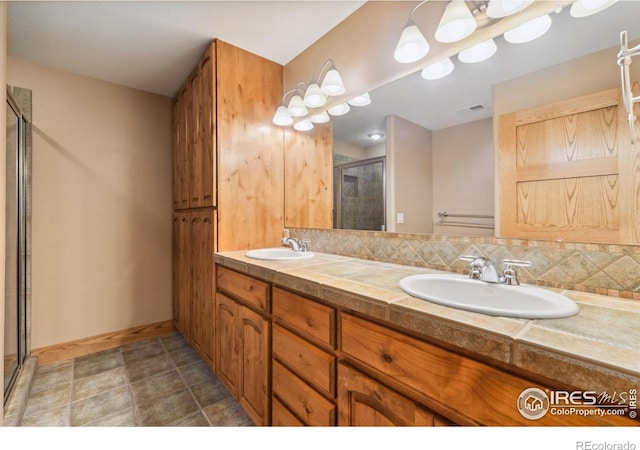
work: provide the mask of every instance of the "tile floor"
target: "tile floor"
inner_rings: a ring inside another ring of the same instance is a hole
[[[20,426],[253,426],[252,421],[179,332],[167,336],[149,340],[37,368]]]

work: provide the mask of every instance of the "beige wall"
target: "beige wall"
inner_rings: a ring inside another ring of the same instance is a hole
[[[0,256],[0,292],[4,293],[4,285],[5,263],[4,257],[5,251],[5,196],[6,172],[5,168],[6,154],[6,126],[0,127],[0,197],[1,201],[0,214]],[[7,6],[6,2],[0,2],[0,82],[2,86],[6,86],[7,48]],[[4,300],[0,304],[0,373],[4,374]],[[6,121],[6,108],[0,108],[0,123],[4,124]],[[2,104],[6,104],[6,91],[4,88],[0,90],[0,98]],[[4,381],[0,386],[0,398],[4,398]],[[3,414],[0,414],[0,427],[3,423]]]
[[[387,231],[419,233],[429,233],[433,232],[432,221],[433,210],[432,149],[432,132],[420,126],[399,117],[391,115],[387,117],[386,132],[387,136],[386,149],[386,197]],[[397,213],[404,213],[404,224],[397,224]]]
[[[8,83],[33,90],[33,113],[32,344],[33,349],[151,323],[171,319],[171,251],[171,163],[171,99],[10,58],[8,64]]]
[[[433,131],[433,193],[434,223],[438,212],[447,212],[455,214],[494,215],[494,156],[492,118],[489,118],[445,129]],[[434,232],[438,234],[484,236],[492,236],[495,231],[491,229],[434,225]],[[486,220],[451,218],[455,221],[490,223]]]

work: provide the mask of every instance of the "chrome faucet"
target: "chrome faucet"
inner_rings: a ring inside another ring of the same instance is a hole
[[[528,261],[505,259],[501,261],[505,268],[501,276],[494,262],[482,256],[476,256],[464,255],[459,258],[470,262],[471,269],[469,275],[470,279],[476,279],[491,283],[513,285],[518,285],[520,284],[517,278],[517,273],[514,267],[526,267],[531,266],[531,262]]]
[[[299,241],[295,238],[291,238],[289,235],[288,229],[285,229],[285,235],[280,242],[285,246],[290,246],[294,252],[308,252],[308,244],[312,241],[305,239]]]

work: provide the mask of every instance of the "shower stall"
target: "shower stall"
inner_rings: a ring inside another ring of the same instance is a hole
[[[30,187],[31,145],[29,117],[31,108],[31,90],[8,87],[7,92],[6,117],[6,145],[5,262],[4,329],[4,394],[3,405],[6,406],[11,390],[30,351],[29,332],[30,322],[28,308],[30,303],[30,233],[31,191]]]
[[[334,229],[351,229],[385,231],[385,157],[378,157],[340,164],[334,167]]]

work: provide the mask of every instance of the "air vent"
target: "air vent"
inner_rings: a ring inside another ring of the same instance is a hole
[[[454,112],[457,114],[473,113],[488,110],[488,108],[482,104],[478,104],[478,105],[469,106],[456,111]]]

